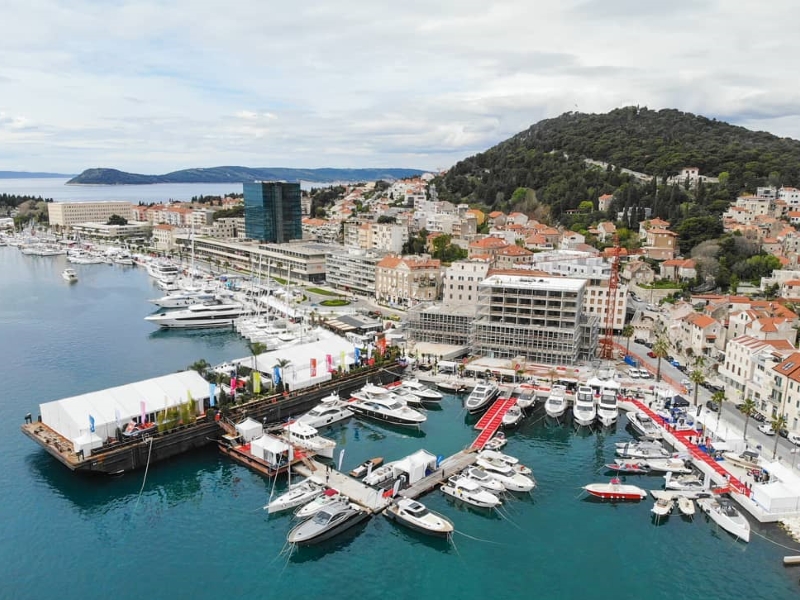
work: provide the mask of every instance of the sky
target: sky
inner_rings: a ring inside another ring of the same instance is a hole
[[[95,166],[144,173],[163,173],[183,168],[234,165],[257,167],[411,167],[432,170],[448,168],[462,158],[484,150],[539,121],[568,111],[605,112],[626,105],[679,109],[800,140],[800,91],[793,81],[800,65],[800,37],[793,32],[800,10],[796,0],[497,0],[313,1],[234,0],[230,2],[199,0],[4,0],[0,41],[0,169],[76,173]]]

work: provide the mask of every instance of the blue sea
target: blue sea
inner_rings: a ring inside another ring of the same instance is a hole
[[[72,473],[18,431],[26,413],[37,414],[39,403],[175,371],[203,357],[212,363],[248,355],[245,343],[232,332],[157,332],[142,318],[152,311],[146,299],[158,293],[142,269],[107,265],[76,265],[80,280],[71,286],[60,278],[65,259],[25,256],[13,247],[0,247],[0,422],[0,524],[0,598],[65,600],[110,597],[116,600],[162,598],[226,599],[283,598],[405,598],[426,599],[544,598],[593,599],[798,598],[800,569],[784,569],[780,559],[790,552],[775,543],[797,547],[776,527],[755,525],[752,543],[741,544],[700,515],[690,522],[675,514],[657,526],[650,519],[651,500],[636,504],[606,504],[586,500],[580,486],[607,479],[602,465],[612,459],[614,442],[630,438],[622,426],[607,432],[577,431],[570,425],[549,424],[538,410],[511,436],[506,450],[533,468],[539,487],[529,496],[510,497],[496,514],[466,509],[434,491],[422,500],[454,521],[457,531],[452,545],[417,535],[378,516],[322,546],[288,553],[284,543],[292,522],[290,515],[269,516],[262,510],[273,483],[219,455],[214,449],[151,466],[145,480],[142,470],[119,477],[84,477]],[[343,465],[346,470],[374,455],[392,460],[421,448],[446,456],[468,445],[476,434],[457,397],[446,397],[441,410],[432,410],[420,436],[355,419],[326,431],[345,450]],[[657,477],[630,477],[640,487],[657,488],[663,481]]]

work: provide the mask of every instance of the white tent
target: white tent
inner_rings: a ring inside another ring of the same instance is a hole
[[[86,458],[90,455],[92,450],[101,447],[104,441],[94,433],[87,431],[87,432],[73,440],[74,452],[77,453],[83,451]]]
[[[393,468],[393,472],[396,477],[402,474],[406,474],[408,478],[408,483],[412,485],[437,468],[437,457],[425,450],[420,450],[398,461]]]
[[[252,440],[250,450],[252,455],[274,466],[280,465],[283,455],[288,455],[290,447],[286,442],[275,436],[267,434]]]
[[[236,425],[235,429],[245,442],[249,442],[263,435],[263,427],[261,423],[249,417]]]
[[[141,381],[42,404],[40,405],[41,421],[66,438],[74,441],[91,430],[90,416],[94,421],[94,433],[102,440],[115,436],[117,427],[138,418],[141,413],[141,403],[144,402],[146,414],[150,415],[187,401],[189,395],[199,403],[209,397],[209,383],[195,371],[187,371]]]

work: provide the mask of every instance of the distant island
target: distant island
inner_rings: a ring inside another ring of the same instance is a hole
[[[124,172],[119,170],[106,168],[96,168],[88,169],[68,181],[67,185],[137,185],[167,183],[239,183],[274,180],[318,182],[356,182],[380,180],[393,180],[418,176],[426,172],[418,169],[398,168],[374,168],[352,169],[321,168],[317,169],[273,168],[253,168],[237,166],[221,166],[210,168],[198,168],[181,170],[161,175],[148,175]]]
[[[73,174],[66,174],[43,172],[12,171],[0,171],[0,179],[9,179],[32,178],[62,178],[73,177]]]

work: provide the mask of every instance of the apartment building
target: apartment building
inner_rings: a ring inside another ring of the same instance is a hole
[[[133,205],[129,202],[110,201],[106,202],[51,202],[47,204],[49,222],[51,226],[69,228],[82,223],[106,223],[112,215],[117,215],[127,220],[133,220]]]
[[[376,288],[376,275],[377,265],[383,257],[383,254],[357,248],[343,248],[331,246],[326,258],[326,280],[329,285],[345,291],[365,296],[374,297]]]
[[[442,283],[441,264],[439,260],[426,257],[409,256],[405,257],[391,255],[385,257],[377,264],[376,271],[375,296],[378,301],[394,305],[411,307],[420,302],[436,300],[439,296]]]
[[[744,335],[731,340],[726,345],[724,362],[719,366],[718,373],[728,391],[737,391],[744,397],[748,383],[753,381],[759,363],[758,356],[764,353],[772,354],[776,352],[791,353],[796,349],[786,340],[775,340],[767,341]]]

